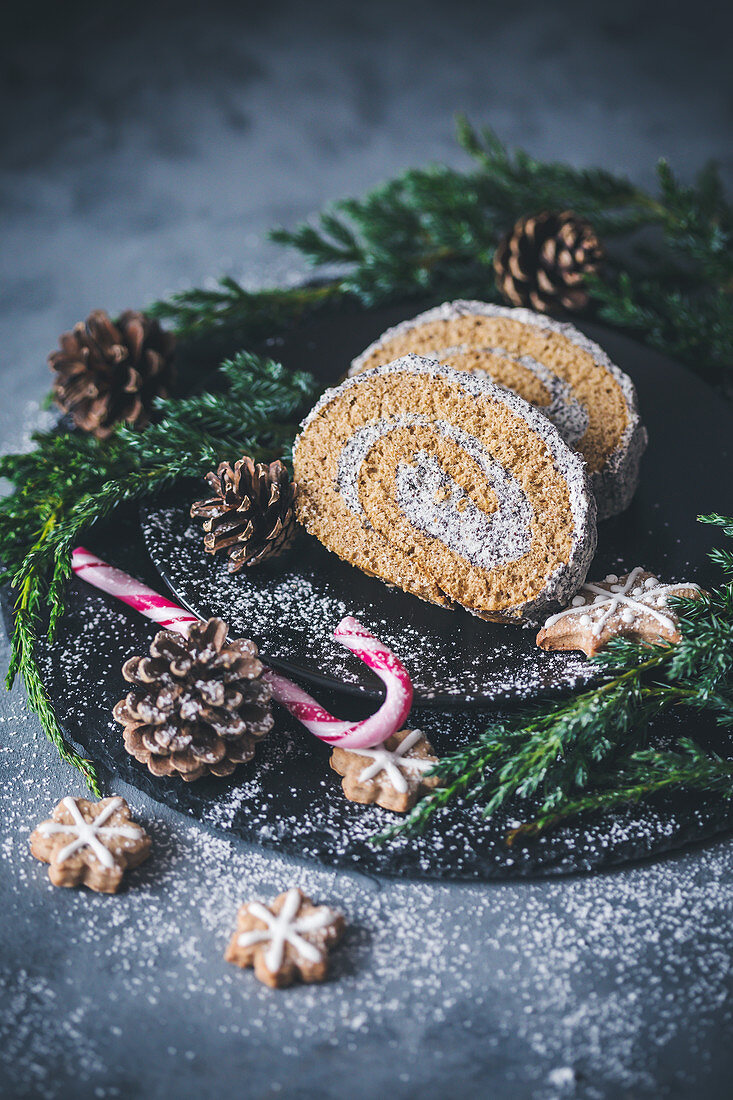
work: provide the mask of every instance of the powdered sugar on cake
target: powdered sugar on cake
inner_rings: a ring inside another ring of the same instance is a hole
[[[591,482],[598,506],[598,519],[622,512],[629,505],[638,483],[640,461],[649,439],[640,419],[636,390],[630,377],[613,363],[601,347],[570,324],[557,321],[523,308],[511,308],[473,300],[457,300],[442,304],[390,328],[353,360],[349,375],[363,372],[366,365],[382,346],[422,326],[436,322],[447,322],[468,316],[483,316],[491,318],[502,318],[561,336],[591,357],[596,364],[610,374],[620,389],[626,409],[626,424],[616,447],[606,458],[602,469],[591,473]],[[554,407],[540,406],[564,434],[568,428],[556,418],[560,407],[554,403],[558,395],[536,369],[536,359],[522,356],[515,360],[530,369],[551,392]],[[577,430],[578,421],[570,430]],[[496,349],[500,355],[505,349]]]
[[[482,443],[459,426],[447,423],[438,417],[434,421],[403,413],[391,418],[380,418],[357,429],[343,447],[339,460],[336,486],[350,510],[365,523],[358,493],[358,471],[372,447],[389,432],[410,423],[425,423],[458,444],[479,464],[499,499],[499,512],[480,521],[456,493],[448,472],[443,471],[443,486],[436,485],[436,469],[421,457],[417,459],[418,469],[421,463],[432,493],[428,495],[417,472],[397,471],[398,501],[414,526],[488,569],[503,561],[517,561],[526,551],[527,530],[531,519],[529,505],[514,478],[490,455]],[[459,371],[426,358],[410,354],[386,365],[363,372],[326,391],[302,423],[302,432],[293,446],[296,459],[303,433],[332,403],[372,379],[411,374],[423,380],[443,379],[470,396],[498,402],[523,420],[527,426],[545,444],[554,465],[567,487],[573,526],[572,543],[567,561],[557,564],[545,579],[542,591],[513,610],[512,614],[531,621],[547,610],[548,604],[568,599],[583,581],[596,547],[595,522],[596,511],[583,460],[566,445],[557,429],[539,410],[505,387],[495,384],[486,375]],[[444,508],[436,526],[436,489],[447,490]],[[415,454],[409,466],[415,471]]]

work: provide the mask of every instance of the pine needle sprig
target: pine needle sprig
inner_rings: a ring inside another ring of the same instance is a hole
[[[574,799],[568,799],[556,810],[543,811],[533,820],[511,829],[507,835],[507,842],[510,846],[518,840],[529,840],[578,815],[636,804],[653,795],[657,795],[671,788],[702,791],[708,794],[718,794],[728,799],[733,797],[733,761],[723,759],[716,753],[703,749],[689,738],[679,737],[677,751],[648,749],[632,753],[628,761],[617,773],[612,784],[607,787],[601,787]]]
[[[7,684],[11,686],[17,674],[23,677],[31,707],[37,712],[45,732],[64,760],[79,768],[93,792],[100,793],[94,764],[78,755],[65,740],[41,680],[36,653],[42,628],[52,640],[63,612],[72,551],[90,528],[111,516],[121,506],[155,496],[184,478],[200,477],[223,460],[247,454],[265,461],[288,453],[301,415],[311,406],[318,388],[308,373],[289,371],[274,361],[243,352],[221,364],[220,373],[221,392],[158,401],[156,422],[143,431],[121,426],[104,442],[80,433],[38,432],[34,437],[35,451],[0,457],[0,475],[11,481],[14,490],[0,501],[0,555],[3,565],[2,580],[17,589]]]
[[[431,774],[441,777],[441,785],[420,802],[405,819],[374,839],[378,843],[425,831],[436,812],[454,801],[481,802],[483,815],[489,817],[509,805],[529,815],[529,820],[512,833],[512,838],[532,836],[576,814],[643,798],[673,786],[703,789],[709,778],[711,790],[718,791],[728,782],[733,795],[733,764],[684,738],[678,738],[678,749],[658,750],[644,744],[651,721],[672,708],[684,707],[708,713],[720,727],[733,730],[733,568],[728,569],[724,583],[700,599],[680,598],[669,600],[679,619],[680,643],[649,645],[616,638],[593,659],[609,676],[603,684],[564,701],[524,710],[512,717],[496,721],[472,743],[442,758]],[[715,515],[697,518],[716,525],[733,538],[733,518]]]
[[[330,306],[369,308],[402,300],[440,301],[450,297],[475,297],[499,302],[492,265],[497,243],[519,217],[546,209],[571,209],[589,220],[608,247],[608,263],[587,281],[593,315],[680,360],[733,397],[733,214],[715,165],[706,165],[692,185],[680,184],[665,161],[658,163],[658,193],[649,193],[615,172],[538,160],[522,150],[509,151],[488,127],[477,132],[462,116],[458,120],[458,142],[474,162],[467,171],[439,165],[410,169],[359,197],[334,203],[312,222],[272,231],[272,240],[295,249],[323,279],[305,286],[248,291],[228,275],[214,288],[184,290],[150,307],[155,316],[173,323],[179,335],[191,339],[226,334],[246,344],[289,329]]]
[[[224,333],[230,342],[241,345],[255,344],[277,332],[284,332],[305,318],[313,316],[323,309],[336,304],[346,295],[339,283],[333,281],[287,288],[269,288],[253,291],[247,290],[231,276],[222,276],[214,289],[194,288],[172,294],[169,298],[152,303],[145,312],[173,325],[179,338],[191,341]]]
[[[467,172],[441,166],[409,170],[358,199],[339,200],[314,222],[272,232],[273,240],[296,249],[315,269],[340,269],[333,288],[371,307],[395,299],[469,297],[498,300],[491,264],[498,241],[520,217],[546,209],[571,209],[591,221],[601,238],[613,246],[608,264],[586,283],[599,318],[680,359],[727,392],[733,392],[733,210],[727,200],[715,165],[705,166],[692,187],[680,184],[665,161],[658,163],[659,194],[651,195],[616,173],[537,160],[522,150],[509,151],[489,128],[477,132],[463,117],[458,120],[458,140],[477,166]],[[652,232],[641,248],[637,232],[642,229]]]
[[[36,656],[37,638],[36,626],[41,602],[41,585],[34,580],[26,584],[16,605],[12,657],[13,677],[19,673],[23,678],[29,706],[38,716],[47,737],[56,748],[62,760],[74,767],[81,773],[91,791],[99,798],[101,793],[97,771],[92,761],[80,755],[67,741],[60,726],[48,694],[43,684]]]
[[[380,842],[402,835],[412,835],[423,831],[436,810],[460,798],[473,802],[483,800],[482,814],[489,817],[512,800],[539,798],[542,809],[549,812],[562,802],[571,790],[585,786],[591,773],[631,737],[638,736],[655,707],[642,691],[643,676],[666,661],[666,647],[653,647],[655,651],[642,663],[619,673],[600,687],[574,696],[562,704],[523,710],[514,717],[494,723],[471,744],[445,756],[431,773],[440,777],[442,785],[418,803],[408,817],[375,839]]]

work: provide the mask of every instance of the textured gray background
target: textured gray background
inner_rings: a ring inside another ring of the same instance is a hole
[[[155,835],[155,853],[128,893],[113,899],[53,890],[27,852],[27,833],[63,793],[83,793],[75,775],[58,766],[18,691],[0,701],[2,788],[0,906],[0,1085],[9,1096],[370,1096],[388,1090],[393,1096],[609,1097],[730,1096],[730,988],[733,844],[724,841],[650,866],[573,881],[487,886],[447,886],[379,881],[294,863],[224,840],[120,787]],[[58,333],[99,304],[115,311],[229,270],[252,283],[298,277],[298,262],[263,242],[268,225],[300,219],[329,199],[359,191],[412,162],[463,160],[452,139],[452,115],[460,108],[536,154],[619,168],[648,185],[655,157],[665,153],[685,178],[713,155],[732,181],[730,20],[717,5],[554,3],[276,3],[95,5],[70,2],[50,8],[29,2],[8,14],[0,50],[0,349],[0,442],[16,449],[43,418],[37,405],[48,383],[44,360]],[[335,959],[335,981],[322,987],[271,994],[220,960],[237,903],[251,893],[272,894],[293,880],[346,911],[353,928]]]

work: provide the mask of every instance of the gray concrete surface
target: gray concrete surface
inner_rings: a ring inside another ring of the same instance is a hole
[[[289,861],[213,834],[119,785],[155,836],[155,855],[118,899],[52,889],[27,852],[27,833],[63,793],[83,793],[77,778],[57,763],[18,690],[0,700],[2,807],[0,818],[0,1088],[5,1096],[184,1097],[367,1097],[386,1092],[396,1097],[728,1097],[733,1066],[729,1038],[733,843],[725,841],[650,866],[569,881],[476,886],[380,881]],[[647,184],[655,157],[666,153],[684,177],[715,155],[732,181],[730,21],[713,5],[557,3],[298,3],[194,5],[25,5],[10,12],[0,48],[0,379],[0,441],[6,450],[25,444],[48,380],[44,360],[58,333],[98,304],[116,310],[230,270],[254,283],[298,276],[297,262],[263,242],[268,225],[302,218],[327,200],[362,189],[408,164],[438,158],[461,162],[452,139],[452,114],[460,108],[537,154],[620,168]],[[238,902],[253,893],[271,894],[293,881],[345,910],[352,924],[327,986],[272,994],[220,958]]]

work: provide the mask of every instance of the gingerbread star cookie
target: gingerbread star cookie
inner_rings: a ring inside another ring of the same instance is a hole
[[[678,629],[678,618],[668,605],[669,596],[699,598],[703,592],[695,583],[664,584],[652,574],[638,567],[621,577],[609,573],[603,582],[585,584],[573,599],[571,606],[548,618],[536,638],[537,645],[546,650],[582,650],[591,658],[614,637],[626,637],[639,642],[678,642],[681,636]]]
[[[419,799],[441,783],[438,777],[425,775],[439,762],[432,747],[420,730],[404,730],[394,734],[377,748],[351,750],[335,747],[330,760],[330,767],[343,777],[342,789],[349,800],[364,804],[375,803],[383,808],[402,813],[409,811]]]
[[[148,857],[151,845],[150,839],[142,828],[132,821],[128,805],[122,797],[112,797],[95,802],[80,798],[65,797],[54,809],[51,818],[40,823],[30,837],[31,854],[37,859],[49,865],[49,878],[55,886],[69,887],[83,884],[98,892],[115,893],[120,886],[125,870],[138,866]]]
[[[224,956],[227,961],[244,968],[254,967],[255,977],[272,988],[283,988],[292,984],[297,978],[308,983],[325,981],[328,968],[328,949],[340,940],[346,927],[342,914],[326,906],[314,906],[309,898],[295,887],[276,897],[268,906],[254,900],[241,906],[238,913],[237,926]]]

